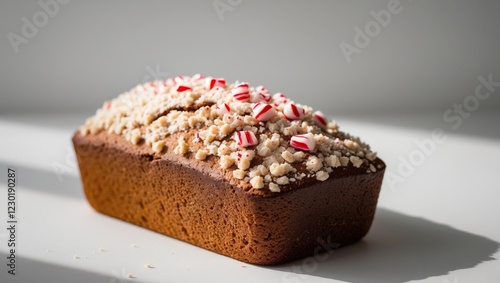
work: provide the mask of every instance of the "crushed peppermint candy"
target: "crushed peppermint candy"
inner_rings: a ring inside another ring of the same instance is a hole
[[[227,113],[230,113],[231,111],[231,110],[228,104],[226,103],[223,104],[218,106],[217,107],[218,113],[222,116]]]
[[[247,101],[250,99],[249,87],[248,83],[241,83],[237,85],[231,90],[231,92],[235,100],[240,101],[242,102]]]
[[[192,79],[195,80],[200,80],[205,78],[206,77],[201,74],[196,74],[194,75],[193,75]]]
[[[252,97],[252,102],[264,102],[268,103],[272,98],[269,94],[267,89],[266,88],[262,86],[257,86],[259,87],[256,87],[254,94]]]
[[[274,104],[275,106],[279,106],[281,104],[287,103],[288,99],[286,97],[283,93],[277,93],[273,95]]]
[[[177,84],[180,84],[184,82],[184,76],[180,75],[179,75],[174,78],[174,82]],[[149,85],[151,86],[151,82]]]
[[[296,120],[300,119],[305,116],[305,111],[302,107],[298,106],[293,103],[288,103],[284,106],[283,111],[283,113],[284,117],[288,120]]]
[[[208,77],[205,82],[205,86],[207,90],[210,90],[215,87],[220,87],[224,88],[226,85],[226,80],[222,78],[216,78]]]
[[[315,140],[311,137],[310,133],[309,135],[300,135],[292,136],[290,141],[290,145],[294,148],[305,151],[313,151],[315,147]]]
[[[271,105],[263,103],[257,103],[252,106],[254,118],[262,122],[268,121],[269,120],[273,118],[277,113],[274,107]]]
[[[189,90],[191,90],[191,87],[183,85],[178,85],[176,89],[178,91],[176,92],[181,92]]]
[[[324,128],[327,127],[328,123],[328,122],[325,116],[322,112],[318,111],[317,111],[313,113],[313,116],[315,120],[318,124],[319,125]]]
[[[282,93],[271,94],[264,86],[251,87],[247,82],[227,83],[224,78],[206,77],[200,74],[191,77],[181,75],[162,81],[149,82],[138,86],[105,103],[80,129],[81,135],[96,134],[104,130],[111,134],[121,135],[132,144],[145,144],[150,147],[152,154],[159,155],[172,153],[201,162],[213,163],[215,168],[220,168],[222,174],[228,174],[244,187],[259,191],[266,190],[272,193],[278,193],[305,179],[313,179],[317,181],[325,181],[337,170],[348,167],[372,174],[384,168],[374,152],[358,138],[340,131],[336,123],[328,120],[324,114],[304,105],[299,105]]]
[[[259,142],[258,141],[254,133],[250,131],[237,131],[235,137],[238,145],[245,147],[247,147],[255,145]]]

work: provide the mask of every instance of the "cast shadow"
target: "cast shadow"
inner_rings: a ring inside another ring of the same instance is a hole
[[[107,275],[82,270],[71,267],[59,265],[22,257],[18,257],[16,264],[16,275],[7,274],[8,267],[4,266],[0,275],[0,282],[19,283],[31,282],[44,283],[63,283],[70,282],[74,283],[101,282],[105,283],[128,282],[134,282],[130,279],[126,278],[126,274],[124,275],[117,271],[111,272]],[[3,252],[0,252],[0,257],[5,259],[8,255]]]
[[[365,239],[353,245],[342,247],[332,252],[326,261],[315,261],[317,265],[311,264],[311,258],[307,261],[299,260],[269,269],[292,272],[296,274],[299,279],[307,275],[358,283],[379,282],[390,283],[424,279],[433,276],[445,275],[454,270],[472,268],[483,262],[496,259],[491,256],[499,250],[500,244],[485,237],[458,230],[446,225],[440,224],[421,218],[409,216],[385,209],[379,208],[371,230]],[[308,273],[303,270],[315,270]]]
[[[71,198],[78,199],[84,199],[84,196],[80,179],[74,176],[67,174],[63,175],[60,180],[56,174],[56,173],[28,167],[15,165],[14,167],[18,173],[18,186],[31,190],[36,190]],[[10,166],[0,160],[0,168],[7,168]]]

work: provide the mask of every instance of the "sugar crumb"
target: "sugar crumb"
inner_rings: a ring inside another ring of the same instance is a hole
[[[320,181],[324,181],[328,179],[329,175],[327,172],[323,171],[318,171],[316,174],[316,179]]]

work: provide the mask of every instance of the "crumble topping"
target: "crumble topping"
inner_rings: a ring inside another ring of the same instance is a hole
[[[263,86],[254,87],[245,82],[236,82],[229,85],[224,78],[205,77],[197,74],[192,77],[183,76],[141,84],[110,101],[106,101],[93,117],[89,118],[80,129],[82,135],[95,134],[101,131],[122,135],[133,144],[146,143],[156,154],[162,154],[168,151],[206,163],[210,156],[215,156],[221,170],[229,170],[234,178],[250,184],[256,190],[267,188],[272,192],[280,192],[283,186],[309,178],[325,182],[334,172],[334,168],[351,166],[365,170],[369,173],[376,172],[381,166],[375,166],[376,153],[371,151],[369,146],[356,137],[340,131],[336,122],[328,120],[324,114],[305,105],[298,104],[281,93],[272,94]],[[175,134],[179,137],[176,146],[168,147],[164,139]]]

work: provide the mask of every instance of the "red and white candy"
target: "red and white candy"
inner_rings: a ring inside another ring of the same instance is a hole
[[[303,108],[292,103],[287,103],[283,108],[283,112],[282,110],[284,117],[288,120],[296,120],[300,119],[305,115],[305,111]]]
[[[222,116],[227,113],[230,113],[231,110],[228,104],[227,103],[223,103],[225,104],[219,105],[217,107],[217,112]]]
[[[269,120],[273,118],[277,113],[274,107],[271,105],[263,103],[257,103],[252,106],[253,112],[253,117],[258,120],[262,122],[268,121]]]
[[[265,87],[261,86],[257,86],[256,89],[257,92],[262,93],[268,93],[268,91]]]
[[[235,139],[238,145],[240,146],[247,147],[252,146],[258,144],[258,141],[254,133],[250,131],[237,131],[235,134]]]
[[[197,73],[198,74],[193,75],[192,79],[196,81],[196,80],[200,80],[205,78],[205,76],[201,74]]]
[[[313,116],[315,120],[318,124],[320,126],[324,128],[327,127],[328,122],[325,116],[322,112],[318,111],[317,111],[313,113]]]
[[[315,140],[314,140],[312,135],[310,134],[306,134],[304,135],[298,135],[292,136],[291,141],[290,139],[290,144],[293,148],[298,149],[304,151],[313,151],[315,147]]]
[[[201,141],[200,133],[198,131],[195,135],[195,139],[194,137],[193,142],[197,142]]]
[[[268,92],[266,88],[262,86],[257,86],[259,87],[256,87],[255,91],[252,96],[252,102],[269,102],[271,99],[271,97]]]
[[[226,85],[226,80],[222,78],[217,78],[207,77],[205,80],[205,85],[206,89],[210,90],[215,87],[225,87]]]
[[[179,85],[176,87],[176,91],[179,92],[188,91],[186,90],[191,90],[191,87],[184,85]]]
[[[258,93],[259,99],[262,101],[269,102],[271,100],[271,96],[268,94],[262,93]]]
[[[180,83],[184,82],[184,77],[181,75],[179,75],[175,77],[174,80],[176,84],[182,84]]]
[[[283,93],[278,93],[274,94],[272,98],[273,98],[274,104],[275,106],[279,106],[279,105],[287,102],[288,101],[286,97]]]
[[[168,78],[164,83],[165,86],[171,86],[175,85],[175,82],[173,78]]]
[[[250,98],[249,88],[248,83],[241,83],[237,85],[231,90],[231,94],[232,94],[234,99],[238,101],[244,102],[249,100]]]

